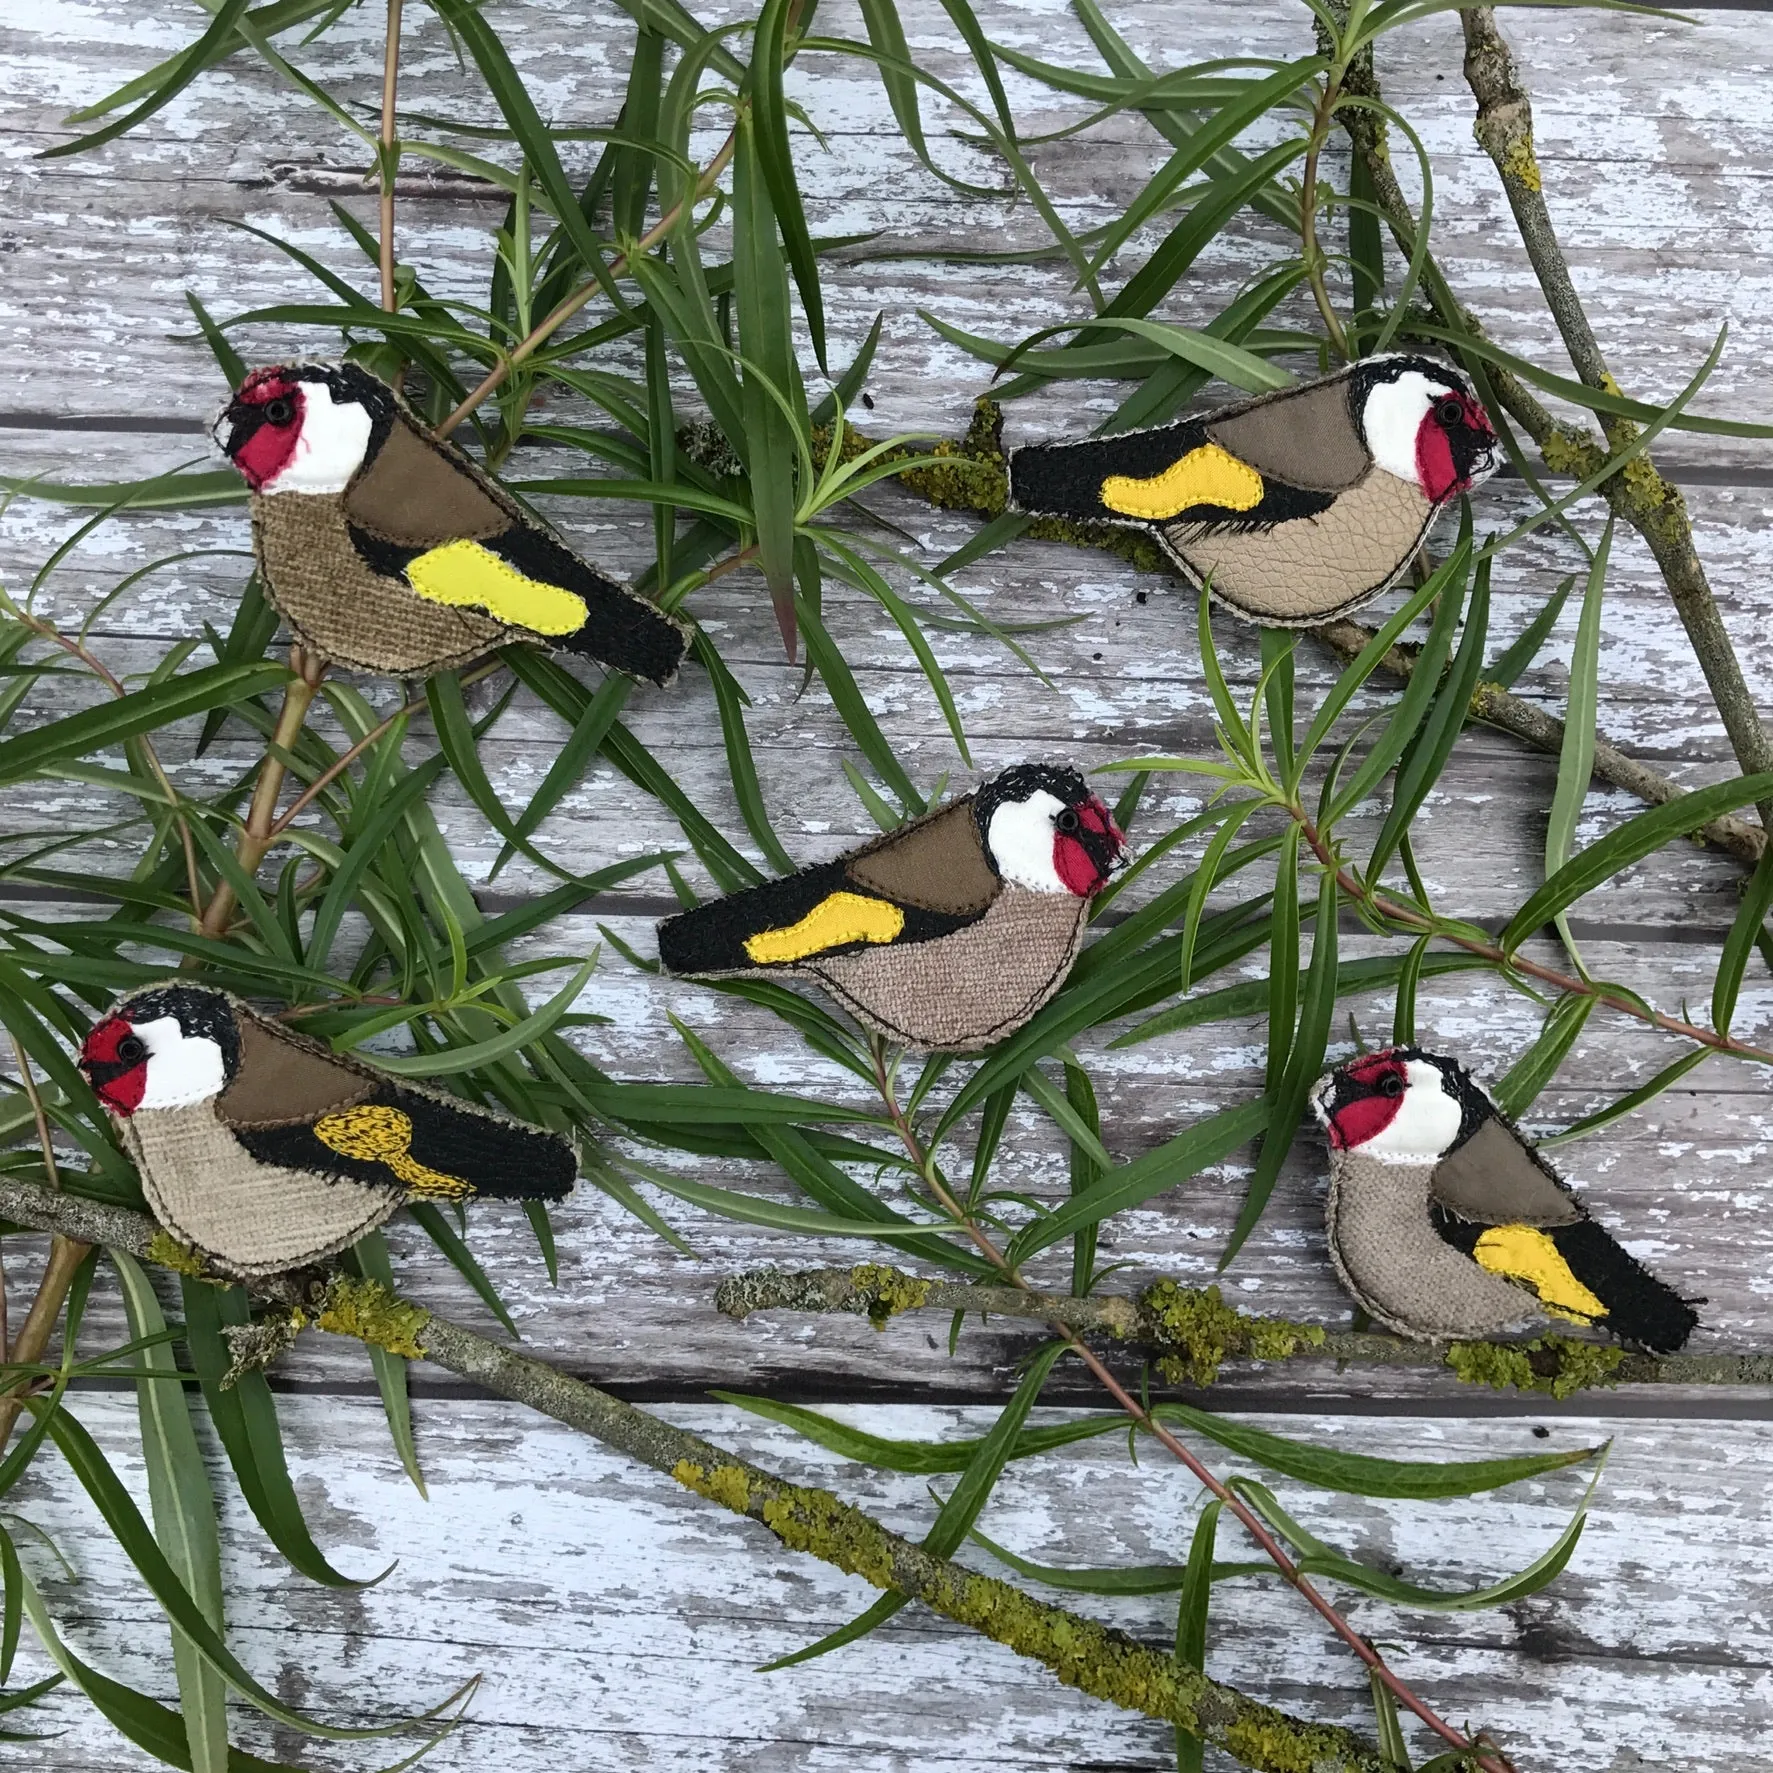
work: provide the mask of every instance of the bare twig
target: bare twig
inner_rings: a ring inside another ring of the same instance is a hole
[[[1395,1773],[1391,1763],[1352,1732],[1295,1718],[1079,1614],[1042,1603],[1006,1582],[967,1570],[912,1544],[825,1489],[795,1485],[602,1390],[353,1277],[335,1276],[308,1297],[322,1327],[410,1356],[418,1355],[500,1396],[526,1405],[668,1476],[697,1494],[766,1527],[782,1545],[861,1577],[878,1589],[905,1595],[1045,1666],[1063,1682],[1119,1707],[1179,1726],[1262,1773]],[[0,1213],[20,1224],[67,1233],[153,1261],[158,1247],[153,1221],[128,1209],[50,1191],[17,1178],[0,1177]],[[285,1303],[283,1288],[254,1285],[259,1296]]]
[[[395,224],[395,180],[397,165],[397,94],[403,0],[387,0],[385,52],[378,160],[380,195],[379,242],[380,298],[382,309],[392,313],[396,307],[394,230]]]

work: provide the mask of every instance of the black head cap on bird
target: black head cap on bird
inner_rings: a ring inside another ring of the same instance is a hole
[[[1359,362],[1350,372],[1350,409],[1375,465],[1401,479],[1415,482],[1429,503],[1439,506],[1470,491],[1492,473],[1501,460],[1500,441],[1481,403],[1460,373],[1434,358],[1411,354],[1389,354]]]
[[[201,986],[171,985],[152,988],[125,999],[91,1030],[81,1048],[78,1063],[101,1102],[113,1114],[125,1118],[139,1110],[185,1107],[219,1094],[234,1077],[240,1064],[241,1043],[233,1006],[225,993]]]
[[[398,401],[392,389],[358,364],[295,363],[251,371],[211,428],[215,441],[256,494],[342,492],[359,469],[378,450],[395,418]]]
[[[1080,772],[1067,766],[1020,764],[1004,771],[977,790],[972,807],[975,824],[988,861],[999,877],[1040,892],[1068,892],[1087,899],[1102,889],[1126,860],[1126,840],[1105,803],[1089,789]]]
[[[1358,1150],[1383,1162],[1406,1164],[1432,1163],[1462,1146],[1497,1110],[1464,1067],[1454,1059],[1413,1046],[1400,1046],[1360,1055],[1329,1074],[1313,1091],[1312,1106],[1334,1150]]]

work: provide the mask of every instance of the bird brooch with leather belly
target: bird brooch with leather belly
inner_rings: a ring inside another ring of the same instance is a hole
[[[1105,805],[1072,768],[1023,764],[1006,770],[971,793],[840,858],[696,908],[660,924],[658,954],[667,972],[687,977],[788,976],[815,979],[865,1026],[895,1041],[942,1051],[973,1051],[989,1045],[1022,1025],[1061,987],[1081,944],[1091,900],[1123,862],[1126,842]]]
[[[460,451],[417,420],[388,385],[355,364],[299,363],[256,370],[247,376],[214,425],[214,438],[250,486],[254,549],[266,593],[304,647],[322,659],[400,677],[422,676],[465,664],[508,642],[525,641],[591,658],[613,669],[663,685],[675,675],[689,639],[682,625],[588,565]]]
[[[337,1253],[386,1221],[406,1200],[562,1200],[574,1186],[578,1156],[569,1140],[449,1095],[394,1078],[288,1029],[215,988],[170,982],[126,996],[89,1032],[78,1061],[136,1163],[150,1210],[170,1235],[202,1252],[218,1270],[242,1278],[290,1271]]]
[[[1548,1317],[1605,1329],[1626,1342],[1660,1354],[1680,1349],[1699,1321],[1690,1304],[1647,1271],[1590,1217],[1586,1208],[1457,1061],[1404,1045],[1358,1057],[1321,1079],[1311,1101],[1331,1145],[1327,1225],[1331,1257],[1346,1288],[1372,1317],[1401,1334],[1421,1339],[1482,1338]]]
[[[1010,504],[1028,514],[1129,526],[1148,531],[1189,581],[1245,619],[1262,625],[1302,627],[1328,623],[1381,594],[1405,571],[1441,508],[1488,477],[1499,461],[1499,441],[1482,407],[1458,372],[1428,357],[1391,353],[1357,362],[1332,376],[1173,424],[1070,443],[1023,446],[1010,454]]]

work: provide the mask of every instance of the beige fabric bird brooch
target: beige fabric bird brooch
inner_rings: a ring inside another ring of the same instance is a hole
[[[688,644],[687,630],[648,602],[590,567],[461,452],[415,419],[390,387],[357,365],[303,363],[259,369],[248,375],[213,427],[216,440],[250,487],[254,547],[266,592],[303,646],[319,657],[364,670],[409,678],[463,665],[508,642],[520,641],[585,655],[613,669],[663,685],[673,678]]]
[[[1482,1338],[1550,1317],[1606,1330],[1654,1353],[1671,1353],[1683,1346],[1699,1321],[1690,1304],[1646,1270],[1595,1222],[1567,1186],[1455,1059],[1407,1046],[1363,1055],[1324,1077],[1313,1091],[1313,1107],[1329,1138],[1331,1180],[1326,1208],[1332,1262],[1347,1289],[1371,1316],[1401,1334],[1422,1339]]]
[[[294,1270],[344,1249],[387,1220],[407,1199],[561,1200],[573,1188],[578,1158],[569,1140],[452,1096],[397,1079],[297,1034],[214,988],[172,982],[126,996],[87,1036],[78,1061],[136,1163],[150,1209],[169,1234],[202,1252],[217,1269],[240,1278]]]
[[[1066,444],[1024,446],[1011,452],[1010,504],[1029,514],[1100,522],[1148,530],[1189,581],[1247,620],[1272,626],[1314,626],[1349,613],[1385,591],[1407,567],[1441,508],[1486,479],[1499,463],[1500,445],[1486,414],[1459,373],[1429,357],[1390,353],[1360,361],[1329,377],[1174,424]]]
[[[659,957],[668,972],[687,977],[791,976],[815,979],[864,1025],[896,1041],[936,1050],[977,1051],[1020,1027],[1060,988],[1080,948],[1091,900],[1123,862],[1126,843],[1107,808],[1072,768],[1019,764],[969,794],[842,857],[686,912],[659,927]]]

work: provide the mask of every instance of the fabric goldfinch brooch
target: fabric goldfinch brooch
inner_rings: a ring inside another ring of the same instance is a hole
[[[1025,1023],[1061,986],[1081,945],[1090,902],[1124,860],[1125,840],[1105,805],[1072,768],[1019,764],[963,797],[838,859],[702,906],[666,921],[659,928],[659,956],[667,972],[685,977],[792,976],[816,980],[864,1025],[896,1041],[946,1052],[985,1048]]]
[[[254,546],[265,591],[303,646],[325,660],[400,677],[419,677],[465,664],[515,640],[584,655],[618,671],[665,685],[676,673],[689,639],[685,627],[585,563],[466,456],[417,420],[389,386],[357,365],[301,363],[256,370],[248,375],[215,424],[213,437],[250,487]]]
[[[150,1210],[170,1235],[202,1252],[217,1269],[243,1279],[297,1269],[347,1248],[410,1200],[462,1201],[472,1197],[558,1201],[572,1190],[578,1155],[567,1139],[443,1093],[399,1080],[292,1031],[214,988],[171,982],[131,994],[90,1031],[78,1061],[136,1163]]]
[[[1010,503],[1025,513],[1127,526],[1149,531],[1188,580],[1245,619],[1265,626],[1320,625],[1355,610],[1391,586],[1413,558],[1440,509],[1487,478],[1499,463],[1500,445],[1489,419],[1460,374],[1428,357],[1389,353],[1358,362],[1329,377],[1173,424],[1066,444],[1023,446],[1010,456]]]
[[[1483,1338],[1548,1316],[1604,1330],[1654,1353],[1672,1353],[1684,1345],[1699,1320],[1689,1304],[1645,1269],[1594,1221],[1566,1184],[1455,1060],[1413,1047],[1399,1047],[1358,1057],[1319,1081],[1311,1101],[1331,1145],[1327,1224],[1331,1257],[1346,1288],[1372,1317],[1401,1334],[1421,1339]]]

